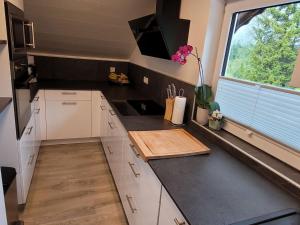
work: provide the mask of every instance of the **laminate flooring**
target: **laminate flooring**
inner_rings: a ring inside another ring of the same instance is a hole
[[[100,143],[85,143],[83,144],[57,145],[53,146],[45,146],[41,147],[28,197],[26,206],[20,213],[20,218],[24,221],[25,225],[127,225],[126,219],[111,175]]]

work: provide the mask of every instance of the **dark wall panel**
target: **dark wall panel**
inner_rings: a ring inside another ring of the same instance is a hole
[[[49,79],[70,80],[74,80],[99,81],[107,81],[107,77],[111,66],[116,67],[116,72],[119,73],[121,72],[127,74],[128,72],[128,62],[103,61],[91,60],[80,59],[60,58],[53,57],[35,56],[35,63],[37,67],[38,77],[40,79]]]
[[[185,122],[191,119],[192,112],[194,99],[194,86],[190,84],[184,82],[165,75],[148,69],[129,62],[128,73],[129,78],[136,88],[146,96],[154,100],[161,105],[165,107],[165,99],[167,98],[167,94],[166,89],[170,83],[174,83],[177,89],[178,90],[183,88],[185,92],[184,96],[187,97],[187,103],[185,117]],[[149,78],[149,84],[147,85],[143,83],[143,77],[146,76]]]

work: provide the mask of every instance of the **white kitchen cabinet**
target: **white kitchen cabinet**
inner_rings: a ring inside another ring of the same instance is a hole
[[[130,225],[157,225],[159,208],[161,185],[158,179],[151,169],[149,165],[140,158],[128,137],[128,133],[113,110],[108,104],[106,107],[107,115],[105,123],[103,121],[103,125],[108,124],[107,136],[102,139],[104,150],[115,182],[128,220]]]
[[[33,100],[32,104],[33,104],[32,116],[34,117],[35,133],[35,152],[38,154],[41,143],[42,138],[41,129],[41,103],[40,92],[38,92],[36,96]]]
[[[101,106],[101,96],[103,96],[101,92],[99,91],[92,91],[92,137],[100,137],[100,133],[101,131],[100,129],[101,125],[100,120],[101,122],[101,111],[102,113]]]
[[[63,139],[80,138],[86,138],[91,137],[91,101],[65,100],[60,100],[54,101],[50,100],[46,100],[46,111],[47,133],[47,140]]]
[[[108,109],[110,108],[109,104],[106,99],[103,95],[101,95],[100,108],[101,112],[100,125],[100,136],[102,141],[105,141],[105,138],[109,135],[108,115]]]
[[[25,203],[26,201],[33,174],[36,161],[38,153],[36,150],[35,129],[35,120],[34,115],[32,115],[30,120],[20,140],[19,146],[20,160],[21,175],[22,185],[21,190],[22,188],[22,198],[18,200],[20,204]]]
[[[136,211],[132,212],[134,220],[134,224],[141,224],[148,225],[157,224],[158,215],[159,209],[160,196],[161,188],[161,184],[156,176],[150,167],[148,163],[141,159],[136,150],[134,146],[127,137],[124,142],[124,146],[123,153],[125,155],[124,160],[125,171],[127,171],[128,175],[125,175],[125,191],[133,193],[129,194],[131,198]]]
[[[177,207],[167,192],[164,188],[162,188],[161,201],[160,212],[159,217],[159,221],[158,225],[188,225],[187,221],[186,221]]]
[[[160,182],[147,162],[142,159],[135,147],[131,142],[129,138],[126,130],[117,116],[105,98],[101,99],[101,106],[100,135],[106,157],[119,193],[124,210],[130,225],[188,225],[181,213],[178,209],[173,201],[168,194],[163,188]]]
[[[37,94],[39,105],[38,103],[39,114],[40,136],[41,140],[46,140],[46,107],[45,94],[45,90],[39,90]]]

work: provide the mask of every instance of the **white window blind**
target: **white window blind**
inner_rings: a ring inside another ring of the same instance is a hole
[[[300,152],[300,95],[268,89],[262,86],[243,83],[236,81],[224,79],[220,79],[218,85],[216,97],[216,101],[220,104],[221,110],[227,118],[239,123],[247,126],[258,132],[294,149]]]

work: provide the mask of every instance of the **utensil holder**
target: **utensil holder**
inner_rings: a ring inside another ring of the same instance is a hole
[[[175,99],[173,98],[167,98],[166,101],[166,107],[164,119],[170,121],[171,121],[173,112],[174,105]]]

